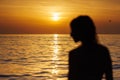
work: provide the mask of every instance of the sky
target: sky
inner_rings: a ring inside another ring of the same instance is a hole
[[[99,33],[111,33],[109,34],[116,33],[120,33],[120,0],[0,0],[0,34],[30,34],[37,34],[46,33],[44,34],[51,33],[55,33],[53,34],[59,33],[63,34],[66,33],[70,33],[70,31],[69,24],[72,19],[80,15],[89,15],[93,20],[96,26],[98,34]]]

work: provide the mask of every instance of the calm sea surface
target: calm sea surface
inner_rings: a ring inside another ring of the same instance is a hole
[[[78,44],[75,44],[71,38],[68,34],[27,34],[29,35],[24,34],[18,35],[20,34],[14,34],[8,35],[6,34],[2,35],[1,33],[0,38],[0,80],[67,80],[68,66],[68,52],[72,49],[78,46]],[[108,47],[111,53],[113,64],[114,80],[120,80],[120,34],[100,34],[99,37],[101,43]]]

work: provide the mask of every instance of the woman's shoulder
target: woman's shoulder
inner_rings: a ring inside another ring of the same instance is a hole
[[[83,46],[78,46],[80,47],[75,48],[68,52],[71,54],[74,54],[79,52],[79,51],[83,50],[82,47]]]
[[[71,54],[82,52],[89,50],[92,51],[92,50],[94,51],[98,51],[102,52],[100,51],[105,52],[109,52],[108,48],[105,46],[101,44],[94,44],[96,45],[86,46],[80,46],[74,49],[69,52]]]
[[[105,46],[101,44],[99,44],[96,46],[98,49],[107,50],[109,49]]]
[[[105,55],[103,56],[108,55],[110,54],[108,53],[110,53],[108,48],[104,45],[100,44],[99,44],[95,46],[93,50],[95,50],[95,53],[97,53],[97,55]]]

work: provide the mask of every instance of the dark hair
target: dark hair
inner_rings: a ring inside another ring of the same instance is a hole
[[[70,25],[71,27],[71,34],[75,34],[79,36],[80,40],[81,38],[81,36],[84,40],[85,41],[89,42],[93,42],[97,43],[98,41],[97,40],[96,29],[94,24],[91,18],[90,17],[85,15],[86,16],[79,16],[71,21]]]

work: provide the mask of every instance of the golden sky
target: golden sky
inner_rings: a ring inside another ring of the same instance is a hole
[[[120,0],[0,0],[0,33],[70,33],[69,24],[71,20],[75,17],[79,15],[89,15],[94,21],[96,25],[98,33],[120,33]]]

